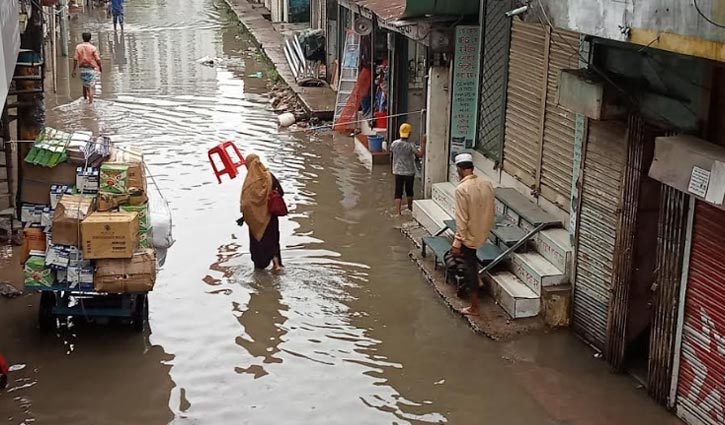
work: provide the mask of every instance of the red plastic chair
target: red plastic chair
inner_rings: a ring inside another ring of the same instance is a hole
[[[245,164],[244,158],[235,144],[231,141],[226,141],[212,148],[208,152],[208,157],[219,183],[221,184],[221,176],[225,174],[234,179],[238,174],[237,169]],[[217,155],[223,166],[223,167],[220,171],[212,156]],[[233,160],[229,153],[230,146],[232,148],[236,156],[236,160]]]

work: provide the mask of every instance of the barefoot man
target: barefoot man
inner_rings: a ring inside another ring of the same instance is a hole
[[[75,79],[77,68],[80,68],[80,76],[83,86],[83,95],[84,99],[88,99],[89,103],[93,103],[97,73],[102,71],[102,66],[100,57],[97,48],[91,42],[91,34],[85,31],[82,35],[83,42],[76,46],[74,57],[74,63],[72,75]]]
[[[491,181],[484,177],[477,176],[474,172],[473,158],[471,154],[464,153],[456,156],[455,161],[460,182],[455,192],[455,220],[457,228],[455,238],[451,251],[454,256],[461,257],[464,261],[466,271],[465,282],[470,295],[470,306],[461,310],[462,315],[479,316],[479,285],[478,264],[476,250],[485,244],[495,220],[495,193]]]

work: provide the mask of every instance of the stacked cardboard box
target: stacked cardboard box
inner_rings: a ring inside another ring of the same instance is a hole
[[[129,154],[122,154],[116,149],[112,158],[97,162],[98,167],[72,167],[65,161],[51,167],[24,164],[24,170],[30,170],[28,183],[23,182],[21,192],[24,203],[21,210],[21,218],[25,225],[26,245],[24,252],[26,283],[27,289],[70,289],[120,293],[127,292],[144,292],[152,289],[155,282],[156,258],[150,242],[150,227],[147,202],[143,157],[136,148]],[[46,130],[36,153],[36,158],[47,150],[54,154],[57,143],[49,144],[48,136],[63,133]],[[94,149],[93,155],[110,155],[111,147],[108,149]],[[87,135],[73,139],[85,139]],[[33,167],[44,168],[36,171]]]

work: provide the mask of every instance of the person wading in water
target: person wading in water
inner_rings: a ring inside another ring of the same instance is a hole
[[[98,72],[102,72],[102,66],[100,57],[97,48],[91,42],[91,34],[85,31],[82,35],[83,42],[76,46],[74,57],[74,64],[72,73],[72,77],[75,78],[77,69],[80,68],[80,76],[83,86],[83,98],[88,99],[89,103],[93,103],[95,91],[95,85]]]
[[[245,223],[249,226],[250,242],[250,251],[253,263],[257,269],[266,269],[272,262],[274,271],[280,271],[283,267],[281,256],[279,224],[278,216],[271,214],[269,207],[270,194],[276,190],[282,197],[284,193],[278,180],[262,163],[259,157],[255,154],[249,154],[245,160],[247,173],[243,186],[241,196],[241,211],[244,216],[236,222],[240,225]]]

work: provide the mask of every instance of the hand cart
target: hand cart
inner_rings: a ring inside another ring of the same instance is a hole
[[[38,315],[38,319],[41,330],[52,330],[56,328],[56,318],[61,317],[108,318],[116,318],[129,321],[133,330],[140,333],[146,329],[148,322],[148,292],[117,294],[100,293],[93,290],[73,289],[65,285],[55,285],[50,287],[40,288],[41,296]]]

